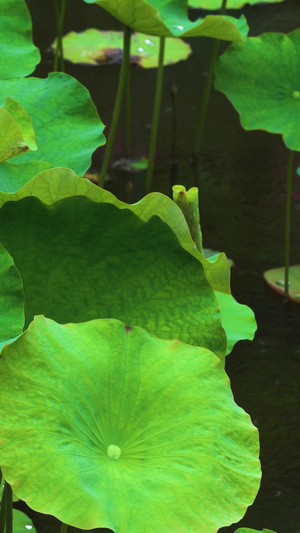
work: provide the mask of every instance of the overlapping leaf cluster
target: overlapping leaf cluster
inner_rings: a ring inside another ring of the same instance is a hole
[[[253,337],[256,325],[252,311],[236,303],[230,293],[228,263],[223,253],[208,262],[196,248],[181,210],[167,197],[154,192],[135,205],[128,205],[80,177],[89,165],[92,152],[103,140],[103,126],[86,89],[70,76],[55,73],[44,79],[19,77],[32,73],[38,57],[27,30],[27,52],[22,71],[6,70],[0,83],[1,104],[0,120],[5,133],[1,147],[0,202],[1,343],[0,438],[0,462],[4,476],[19,497],[39,511],[52,514],[67,523],[82,528],[108,527],[117,532],[138,533],[145,527],[145,511],[149,531],[204,531],[214,533],[220,527],[238,520],[255,497],[260,479],[257,432],[247,414],[235,404],[224,368],[224,358],[237,340]],[[176,2],[145,2],[139,1],[157,34],[181,20],[182,14]],[[6,47],[17,36],[24,37],[22,21],[12,17]],[[184,33],[191,36],[198,26],[185,21]],[[24,16],[28,26],[29,16],[26,10]],[[23,0],[14,2],[24,8]],[[161,6],[161,18],[156,17]]]

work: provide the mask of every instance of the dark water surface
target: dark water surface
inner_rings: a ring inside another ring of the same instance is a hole
[[[254,310],[259,326],[254,342],[240,342],[227,359],[226,364],[236,402],[250,414],[260,433],[263,476],[261,488],[255,502],[239,525],[260,530],[267,528],[280,533],[300,533],[300,394],[299,389],[300,367],[300,306],[296,304],[284,305],[282,299],[265,285],[262,277],[264,270],[284,265],[284,203],[288,153],[280,137],[260,131],[246,132],[240,127],[238,116],[223,94],[213,91],[200,161],[201,173],[200,202],[204,246],[223,251],[234,260],[235,266],[232,271],[232,292],[239,302],[247,304]],[[177,106],[178,182],[190,186],[192,182],[190,163],[191,147],[211,49],[211,39],[188,39],[194,52],[189,60],[165,69],[163,101],[159,139],[155,189],[170,194],[170,158],[173,129],[172,100],[170,90],[172,82],[178,87]],[[147,154],[156,71],[132,68],[133,145],[136,155]],[[119,66],[81,67],[67,64],[65,69],[89,89],[104,124],[110,123],[119,70]],[[282,4],[249,7],[244,9],[253,36],[268,31],[289,32],[300,26],[300,0],[287,0]],[[41,49],[43,60],[35,73],[43,78],[52,68],[53,59],[48,49],[55,36],[55,25],[52,0],[27,0],[33,17],[35,42]],[[122,29],[120,24],[94,5],[86,5],[80,0],[68,2],[65,31],[81,31],[89,27],[104,29]],[[300,262],[300,179],[294,171],[293,185],[291,256],[293,265]],[[59,526],[55,520],[43,521],[34,514],[39,532],[55,532]],[[124,121],[122,121],[115,146],[115,157],[124,156]],[[96,169],[100,168],[103,152],[101,148],[95,155],[93,163]],[[132,197],[136,201],[142,194],[142,184],[137,183]],[[230,533],[238,529],[236,525],[219,530]],[[296,154],[295,170],[300,163],[300,157]],[[118,185],[113,183],[111,187],[122,194]]]

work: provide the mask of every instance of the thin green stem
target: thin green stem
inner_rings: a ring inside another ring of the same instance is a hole
[[[210,60],[207,79],[205,84],[203,97],[202,99],[200,111],[200,117],[198,125],[192,157],[192,163],[194,171],[194,186],[199,187],[199,170],[198,165],[199,155],[201,147],[209,103],[213,81],[214,75],[214,71],[216,62],[218,55],[220,44],[220,39],[215,39],[213,45]],[[226,12],[227,0],[223,0],[222,5],[220,11],[220,15],[222,15]]]
[[[6,499],[5,492],[3,489],[2,495],[0,509],[0,533],[4,533],[5,531],[6,513]],[[5,489],[5,486],[4,487]]]
[[[115,102],[113,113],[112,120],[107,142],[101,173],[99,179],[99,186],[103,188],[104,181],[106,176],[110,161],[112,149],[114,141],[119,118],[124,92],[129,65],[130,55],[131,34],[131,30],[129,27],[125,27],[124,33],[123,48],[123,56],[119,79],[118,87]]]
[[[62,524],[60,529],[60,533],[67,533],[68,527],[68,525],[63,523]]]
[[[126,103],[126,156],[129,160],[130,159],[131,153],[131,70],[130,61],[129,63],[127,72],[126,83],[125,93]]]
[[[160,37],[159,61],[157,74],[154,106],[151,133],[149,152],[149,158],[147,171],[146,178],[146,194],[151,193],[152,185],[154,164],[156,149],[159,120],[163,83],[164,61],[165,41],[165,37]]]
[[[54,0],[54,5],[56,17],[57,33],[57,37],[55,51],[54,65],[53,70],[55,71],[59,71],[63,72],[64,70],[63,42],[63,27],[66,8],[66,0]]]
[[[0,512],[0,533],[13,533],[13,509],[12,490],[10,485],[6,482],[5,482],[3,491],[2,496]]]
[[[288,167],[286,189],[286,197],[285,220],[285,300],[288,300],[289,290],[289,278],[290,256],[290,242],[291,220],[291,201],[292,183],[293,163],[294,157],[294,153],[291,149],[289,152]]]

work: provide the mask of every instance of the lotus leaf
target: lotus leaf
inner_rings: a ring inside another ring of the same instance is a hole
[[[226,356],[230,353],[237,342],[241,340],[253,340],[257,328],[254,313],[247,305],[240,304],[230,295],[216,291],[215,295],[218,301],[221,313],[222,321],[222,325],[226,333],[227,341]]]
[[[207,10],[219,10],[222,5],[222,0],[188,0],[189,7],[195,8],[199,8]],[[279,3],[285,0],[227,0],[226,7],[228,9],[239,9],[245,6],[246,4],[253,5],[265,3]]]
[[[13,509],[13,533],[36,533],[36,530],[32,522],[28,516],[22,512],[16,509]]]
[[[268,285],[277,292],[282,295],[286,294],[285,293],[285,267],[270,269],[264,273],[264,278]],[[300,265],[289,266],[289,292],[288,297],[295,302],[300,303]]]
[[[116,320],[97,320],[81,324],[58,325],[51,320],[37,317],[28,329],[15,343],[4,348],[0,366],[0,407],[1,417],[0,460],[4,474],[18,496],[34,509],[54,515],[64,522],[79,528],[107,527],[118,533],[171,531],[216,533],[218,528],[239,520],[256,495],[260,479],[258,432],[245,412],[235,404],[228,379],[220,361],[210,351],[174,340],[168,341],[153,337],[141,328],[127,326]]]
[[[230,294],[230,272],[225,254],[220,254],[213,262],[200,255],[192,239],[184,217],[181,211],[172,200],[160,193],[151,193],[135,204],[129,205],[120,201],[111,193],[96,186],[89,181],[78,178],[72,170],[64,168],[56,168],[42,172],[29,182],[20,190],[13,195],[8,195],[0,192],[0,206],[7,201],[13,201],[30,196],[38,197],[43,203],[50,205],[55,201],[77,195],[85,196],[96,202],[115,204],[119,209],[130,209],[142,220],[146,222],[154,215],[159,216],[175,233],[182,247],[197,258],[202,263],[207,278],[213,289]]]
[[[7,193],[13,193],[24,186],[27,182],[36,176],[36,175],[45,170],[51,168],[51,164],[47,162],[43,161],[33,161],[19,165],[11,164],[7,162],[0,163],[0,191]]]
[[[300,132],[299,128],[300,114],[300,56],[298,52],[300,44],[300,30],[298,29],[287,35],[279,33],[267,33],[257,37],[250,38],[241,46],[237,44],[231,45],[220,58],[216,67],[216,88],[225,93],[240,114],[241,124],[246,130],[263,129],[271,133],[281,133],[286,146],[292,150],[300,150]]]
[[[30,118],[24,108],[14,100],[8,97],[5,102],[4,106],[0,108],[0,124],[1,132],[0,155],[0,163],[10,158],[15,157],[29,150],[37,150],[34,132]]]
[[[109,31],[102,31],[95,29],[89,29],[81,33],[71,32],[66,35],[63,39],[64,58],[74,63],[95,65],[104,64],[112,64],[121,63],[123,55],[123,32]],[[159,38],[142,34],[136,33],[131,36],[131,62],[136,64],[144,68],[152,68],[158,66]],[[191,52],[191,47],[181,39],[170,38],[166,40],[165,48],[164,61],[164,65],[173,64],[179,61],[187,59]]]
[[[10,80],[0,82],[0,101],[5,99],[7,94],[18,102],[24,107],[31,118],[36,136],[38,148],[37,152],[31,152],[14,159],[10,164],[21,164],[33,161],[43,161],[54,166],[64,166],[72,168],[79,175],[83,175],[91,163],[91,154],[99,145],[104,144],[105,140],[102,132],[104,127],[100,120],[96,109],[90,97],[88,90],[72,77],[62,73],[51,73],[47,79],[30,78]]]
[[[30,15],[25,0],[1,0],[0,5],[0,23],[1,45],[1,53],[2,59],[0,67],[0,79],[20,77],[26,76],[32,73],[40,60],[40,55],[38,49],[33,45],[32,38],[32,27]]]
[[[0,277],[1,281],[0,288],[0,307],[1,311],[0,318],[0,350],[4,344],[22,333],[24,324],[24,300],[22,280],[11,256],[0,242]]]
[[[161,37],[185,37],[200,36],[213,37],[226,40],[242,42],[246,38],[248,31],[247,21],[243,15],[239,20],[228,16],[208,16],[203,19],[199,19],[195,22],[191,22],[187,15],[188,0],[142,0],[120,0],[117,2],[114,0],[84,0],[88,3],[96,3],[103,8],[111,13],[117,19],[127,26],[138,32]]]
[[[256,330],[256,323],[254,315],[250,307],[239,305],[230,294],[230,268],[225,254],[221,254],[217,257],[207,259],[198,252],[188,230],[185,219],[180,209],[167,197],[159,193],[151,193],[136,204],[129,205],[118,200],[109,192],[94,186],[87,180],[79,179],[72,171],[65,169],[54,169],[43,172],[30,182],[21,190],[14,195],[0,194],[0,205],[8,201],[17,200],[25,197],[32,196],[39,198],[43,203],[51,205],[55,201],[65,198],[71,198],[75,195],[88,197],[95,202],[114,204],[120,209],[130,209],[144,222],[148,221],[153,215],[158,216],[174,231],[182,247],[195,257],[201,262],[206,277],[214,291],[221,309],[222,322],[227,338],[227,355],[238,340],[252,339]],[[227,314],[231,319],[226,319]]]
[[[152,217],[145,224],[129,209],[119,209],[114,205],[95,202],[86,197],[76,196],[66,198],[47,206],[35,197],[28,197],[18,201],[7,201],[0,210],[0,239],[11,254],[23,280],[25,299],[25,315],[27,326],[36,314],[43,314],[61,323],[80,322],[96,318],[116,318],[130,324],[143,326],[150,332],[162,338],[178,338],[188,343],[207,347],[223,358],[225,353],[225,336],[222,326],[217,301],[207,280],[201,263],[189,253],[183,250],[174,233],[159,217]]]

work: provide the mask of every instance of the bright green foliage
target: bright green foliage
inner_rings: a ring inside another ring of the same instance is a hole
[[[32,27],[30,15],[25,0],[1,0],[0,5],[0,25],[1,47],[0,79],[22,77],[31,74],[40,60],[40,55],[38,49],[33,45],[32,38]]]
[[[177,338],[191,344],[207,347],[223,358],[226,342],[216,298],[207,280],[201,263],[181,247],[174,233],[159,217],[152,217],[145,223],[128,209],[118,209],[115,205],[99,203],[78,195],[45,205],[37,197],[28,197],[18,201],[7,201],[0,210],[0,239],[9,250],[21,275],[24,287],[26,325],[30,323],[35,315],[42,314],[61,323],[80,322],[96,318],[117,318],[131,325],[139,325],[161,338]],[[8,200],[14,199],[12,195],[7,195]]]
[[[284,266],[279,268],[271,269],[265,272],[264,273],[264,278],[270,287],[283,296],[285,293],[285,270]],[[289,266],[289,292],[288,297],[300,304],[300,265]]]
[[[0,101],[5,99],[7,93],[24,107],[31,118],[36,137],[38,150],[25,154],[14,159],[10,164],[17,165],[34,161],[45,162],[49,165],[56,166],[65,166],[73,169],[78,175],[82,175],[89,167],[91,163],[91,154],[98,146],[104,144],[103,125],[87,89],[71,76],[61,73],[52,73],[47,79],[28,78],[4,81],[0,83]],[[4,175],[2,179],[8,181],[8,177]]]
[[[89,29],[81,33],[71,32],[66,35],[63,39],[64,58],[74,63],[95,65],[104,64],[112,64],[121,63],[123,55],[122,51],[123,45],[123,32],[109,31],[102,31],[95,29]],[[159,38],[143,34],[133,33],[131,39],[131,62],[139,65],[144,68],[153,68],[158,66]],[[181,39],[169,38],[165,44],[164,65],[174,64],[179,61],[187,59],[191,53],[191,49],[190,45]]]
[[[245,412],[235,404],[228,379],[220,361],[208,350],[187,345],[178,341],[167,341],[153,337],[141,328],[130,328],[116,320],[99,320],[81,324],[69,324],[62,326],[38,316],[26,332],[12,345],[5,347],[0,362],[0,407],[1,417],[0,460],[5,478],[9,481],[17,495],[35,509],[55,515],[64,522],[80,528],[107,527],[118,533],[173,531],[194,532],[215,533],[218,529],[240,519],[255,497],[259,486],[260,476],[258,432]]]
[[[188,0],[189,7],[196,8],[200,8],[208,10],[219,10],[222,5],[222,0]],[[285,0],[228,0],[226,5],[227,9],[237,9],[241,8],[245,5],[248,4],[252,5],[261,4],[262,2],[267,3],[279,3]]]
[[[3,345],[3,344],[22,333],[24,324],[24,301],[22,281],[18,271],[11,256],[0,242],[0,277],[1,281],[0,286],[0,307],[1,311],[0,316],[0,351]]]
[[[232,17],[222,16],[208,16],[203,19],[199,19],[195,22],[190,21],[187,14],[188,0],[142,0],[105,0],[84,0],[88,3],[96,3],[103,8],[111,13],[117,19],[134,30],[145,34],[168,37],[183,37],[202,36],[213,37],[226,40],[242,42],[246,37],[248,32],[248,28],[246,20],[243,16],[238,20]]]
[[[38,150],[35,141],[35,136],[31,121],[29,116],[23,107],[18,102],[7,96],[4,106],[0,108],[0,127],[1,131],[0,152],[0,163],[6,160],[19,155],[30,150]]]
[[[299,53],[300,39],[300,29],[287,35],[279,33],[267,33],[255,38],[249,38],[243,45],[235,44],[229,47],[219,60],[216,69],[216,88],[225,93],[240,114],[241,124],[246,130],[263,129],[272,133],[281,133],[287,147],[293,150],[300,150],[300,132],[299,128],[300,116],[300,57]]]
[[[240,304],[230,295],[216,291],[215,295],[218,301],[221,313],[222,320],[222,324],[227,336],[227,341],[226,356],[230,353],[237,342],[241,340],[253,340],[257,328],[254,313],[247,305]]]

